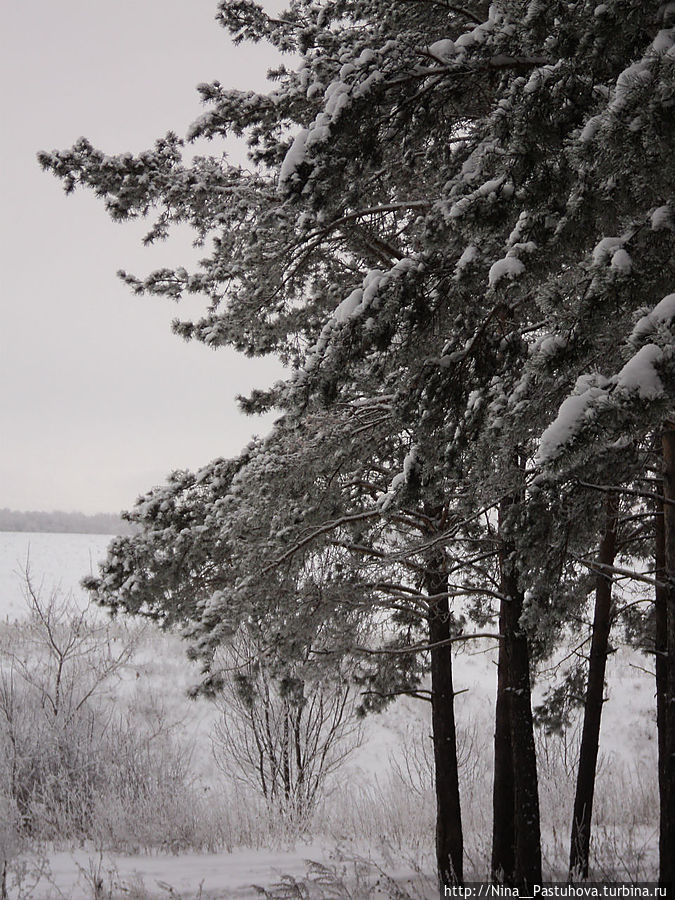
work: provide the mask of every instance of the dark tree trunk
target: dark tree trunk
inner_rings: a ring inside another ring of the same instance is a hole
[[[435,783],[437,807],[436,842],[436,853],[441,897],[444,897],[444,885],[461,885],[463,881],[463,838],[459,789],[451,647],[448,645],[431,650],[431,680],[432,726],[435,769]],[[436,569],[429,569],[426,575],[425,586],[429,596],[436,599],[429,599],[429,643],[433,644],[446,640],[451,636],[451,618],[447,594],[448,580],[442,559]]]
[[[569,871],[572,878],[588,878],[592,813],[603,702],[605,674],[611,624],[612,575],[599,573],[596,577],[595,605],[580,751],[572,825]],[[618,505],[618,494],[610,494],[607,499],[605,529],[599,548],[598,561],[601,566],[613,566],[616,554],[616,536]]]
[[[659,856],[660,860],[660,883],[670,883],[673,876],[672,855],[668,850],[668,828],[666,778],[666,739],[667,721],[666,704],[668,692],[667,621],[668,594],[669,590],[666,583],[665,552],[664,503],[658,502],[655,517],[655,575],[657,583],[655,590],[655,662],[658,750],[658,774],[660,805]]]
[[[504,603],[502,603],[499,621],[500,640],[498,654],[497,690],[495,720],[494,749],[493,818],[493,834],[491,868],[492,880],[499,883],[511,883],[515,865],[514,796],[513,760],[511,742],[508,677],[504,632],[505,626]]]
[[[515,853],[513,880],[514,885],[530,890],[533,885],[541,882],[541,848],[537,769],[530,687],[529,649],[526,636],[520,625],[523,603],[523,593],[514,590],[505,604],[505,639],[510,696],[509,703],[513,768]]]
[[[511,821],[500,822],[497,817],[503,813],[495,807],[493,833],[497,833],[507,861],[511,851],[514,859],[509,870],[502,864],[496,866],[506,884],[530,890],[533,885],[541,882],[541,845],[537,769],[531,701],[529,651],[527,637],[521,625],[524,597],[519,587],[515,559],[515,547],[509,539],[504,538],[500,554],[501,580],[500,633],[502,634],[500,656],[505,668],[502,694],[506,693],[507,699],[497,710],[501,735],[495,728],[495,772],[500,771],[501,782],[495,777],[495,798],[509,809],[505,788],[508,781],[504,776],[507,760],[498,754],[508,753],[508,746],[503,736],[503,715],[508,715],[513,793]],[[500,508],[500,532],[503,526],[505,514],[515,501],[505,501]],[[508,846],[508,838],[503,829],[512,830],[512,852]],[[493,849],[493,871],[497,860]]]
[[[672,887],[673,877],[673,860],[675,840],[675,422],[668,421],[664,424],[663,439],[664,534],[665,616],[666,633],[665,637],[667,680],[664,706],[665,732],[663,739],[663,769],[660,819],[663,842],[660,846],[660,881]]]

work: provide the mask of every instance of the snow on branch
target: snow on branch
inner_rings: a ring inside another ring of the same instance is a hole
[[[379,293],[394,281],[409,272],[419,270],[421,263],[417,260],[410,257],[405,257],[397,262],[392,268],[384,272],[378,269],[369,270],[360,287],[356,288],[337,306],[329,320],[325,324],[315,344],[308,352],[306,365],[298,374],[296,381],[301,384],[305,377],[318,366],[328,347],[333,333],[336,329],[361,317],[374,304]]]
[[[629,338],[629,344],[634,347],[640,347],[645,343],[646,339],[653,335],[663,326],[668,324],[675,319],[675,293],[671,293],[665,297],[656,305],[652,311],[638,320]]]
[[[582,144],[592,142],[601,130],[636,104],[654,81],[655,66],[661,57],[671,60],[675,57],[675,28],[666,28],[658,32],[643,57],[633,62],[620,73],[611,87],[610,99],[604,110],[588,119],[579,134],[579,140]]]
[[[603,410],[619,410],[625,403],[636,399],[644,404],[668,399],[661,372],[668,366],[672,368],[675,355],[672,326],[675,315],[675,294],[669,294],[660,301],[651,312],[638,321],[627,341],[628,348],[634,351],[619,372],[609,379],[599,374],[586,374],[578,378],[573,393],[563,401],[554,420],[542,434],[535,459],[537,466],[548,465],[562,454],[590,426],[597,423]]]

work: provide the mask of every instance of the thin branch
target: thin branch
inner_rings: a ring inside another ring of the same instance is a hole
[[[579,563],[597,574],[608,576],[614,575],[618,575],[648,584],[652,586],[666,586],[665,583],[649,577],[646,575],[627,569],[597,562],[572,555],[572,558]]]
[[[441,648],[459,642],[463,642],[475,639],[491,638],[497,640],[501,637],[498,633],[480,632],[470,634],[454,636],[437,642],[429,644],[420,644],[414,645],[404,648],[386,648],[374,649],[363,647],[354,647],[354,652],[361,653],[368,655],[403,655],[429,651]],[[316,652],[324,652],[329,654],[333,651],[313,651]]]
[[[261,574],[265,574],[280,565],[305,546],[310,543],[318,537],[344,525],[350,524],[354,522],[361,521],[380,516],[381,514],[379,510],[343,516],[324,525],[313,530],[311,534],[296,543],[287,551],[271,563],[262,569]]]
[[[332,221],[322,228],[307,236],[308,243],[302,248],[302,242],[297,242],[295,246],[302,251],[298,260],[283,277],[285,282],[294,277],[314,250],[318,248],[326,237],[334,230],[340,226],[367,216],[412,209],[428,209],[435,201],[421,200],[403,201],[365,208],[348,213]],[[286,253],[295,248],[291,247],[286,249]],[[394,258],[401,258],[397,251]]]
[[[642,672],[652,677],[655,677],[655,672],[648,669],[644,667],[631,663],[630,662],[630,667]]]
[[[451,75],[470,76],[477,72],[506,69],[529,69],[551,64],[552,60],[547,57],[509,56],[500,54],[483,61],[479,64],[466,64],[461,70],[455,64],[422,68],[390,80],[387,84],[392,85],[404,83],[411,80],[432,77],[440,78]]]
[[[371,690],[360,692],[362,696],[376,696],[382,699],[388,699],[399,696],[410,696],[410,697],[428,702],[432,702],[432,692],[424,689],[412,690],[402,690],[398,690],[389,692],[382,692]]]
[[[675,501],[665,497],[657,493],[643,492],[623,487],[608,485],[601,485],[585,482],[580,480],[576,482],[579,486],[595,490],[606,493],[619,493],[645,499],[650,499],[670,505],[675,505]],[[655,513],[650,514],[655,516]]]

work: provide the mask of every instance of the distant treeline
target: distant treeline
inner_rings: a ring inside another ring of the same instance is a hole
[[[82,533],[119,535],[133,533],[132,526],[121,519],[119,515],[104,513],[89,515],[78,512],[48,511],[18,511],[2,508],[0,512],[0,531],[27,532]]]

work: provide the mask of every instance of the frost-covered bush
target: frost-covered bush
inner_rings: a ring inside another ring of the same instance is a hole
[[[120,701],[115,692],[128,681],[128,671],[142,637],[141,631],[83,611],[56,591],[45,600],[26,578],[26,594],[30,614],[26,620],[4,625],[0,633],[0,795],[14,812],[0,817],[6,823],[8,848],[11,834],[34,841],[66,842],[93,839],[101,845],[126,848],[211,848],[211,841],[198,829],[199,801],[190,763],[190,744],[179,737],[175,721],[166,712],[163,703],[147,693],[127,691],[128,696]],[[0,831],[0,851],[6,834]]]

